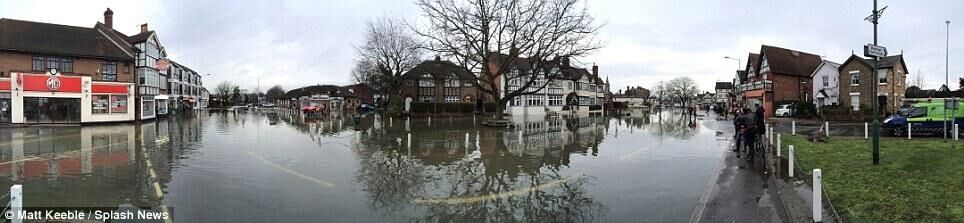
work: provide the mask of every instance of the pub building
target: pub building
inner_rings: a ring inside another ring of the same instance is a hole
[[[104,23],[98,22],[91,28],[0,18],[0,123],[86,123],[148,120],[155,117],[157,107],[154,102],[161,81],[157,71],[156,62],[167,55],[153,31],[148,31],[146,24],[142,25],[140,34],[128,36],[112,28],[113,22],[113,12],[108,8],[104,13]]]

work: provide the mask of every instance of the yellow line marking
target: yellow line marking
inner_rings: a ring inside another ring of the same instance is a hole
[[[479,196],[471,197],[441,198],[416,198],[413,202],[417,204],[445,204],[452,205],[476,203],[484,201],[496,200],[538,191],[553,187],[566,182],[574,178],[582,177],[580,176],[573,175],[560,179],[543,184],[527,188],[504,192]]]
[[[334,184],[312,177],[290,169],[270,161],[261,156],[249,151],[245,152],[251,156],[260,160],[266,164],[274,168],[295,176],[299,177],[306,180],[311,181],[323,186],[328,187],[334,187]]]

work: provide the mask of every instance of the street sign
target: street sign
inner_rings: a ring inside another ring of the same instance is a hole
[[[885,47],[871,44],[868,44],[864,46],[864,55],[868,57],[886,57],[887,55],[887,51]]]

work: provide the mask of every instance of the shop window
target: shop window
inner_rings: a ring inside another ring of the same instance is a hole
[[[128,97],[125,95],[111,95],[110,98],[110,112],[113,113],[127,113],[128,107]]]
[[[52,69],[56,69],[60,70],[59,67],[60,61],[58,58],[48,57],[46,61],[47,61],[47,65],[46,70]]]
[[[92,95],[92,114],[104,114],[109,113],[110,97],[109,95]]]

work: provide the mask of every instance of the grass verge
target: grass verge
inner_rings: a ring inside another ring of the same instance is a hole
[[[849,222],[964,222],[964,145],[961,141],[946,143],[941,139],[918,139],[910,140],[895,138],[880,138],[880,165],[873,165],[871,145],[869,139],[840,137],[831,138],[829,143],[809,143],[804,136],[790,136],[784,138],[784,157],[787,152],[786,145],[794,145],[797,162],[804,172],[806,181],[811,181],[810,170],[818,168],[823,171],[824,190],[844,219]],[[951,143],[957,146],[951,150]]]

